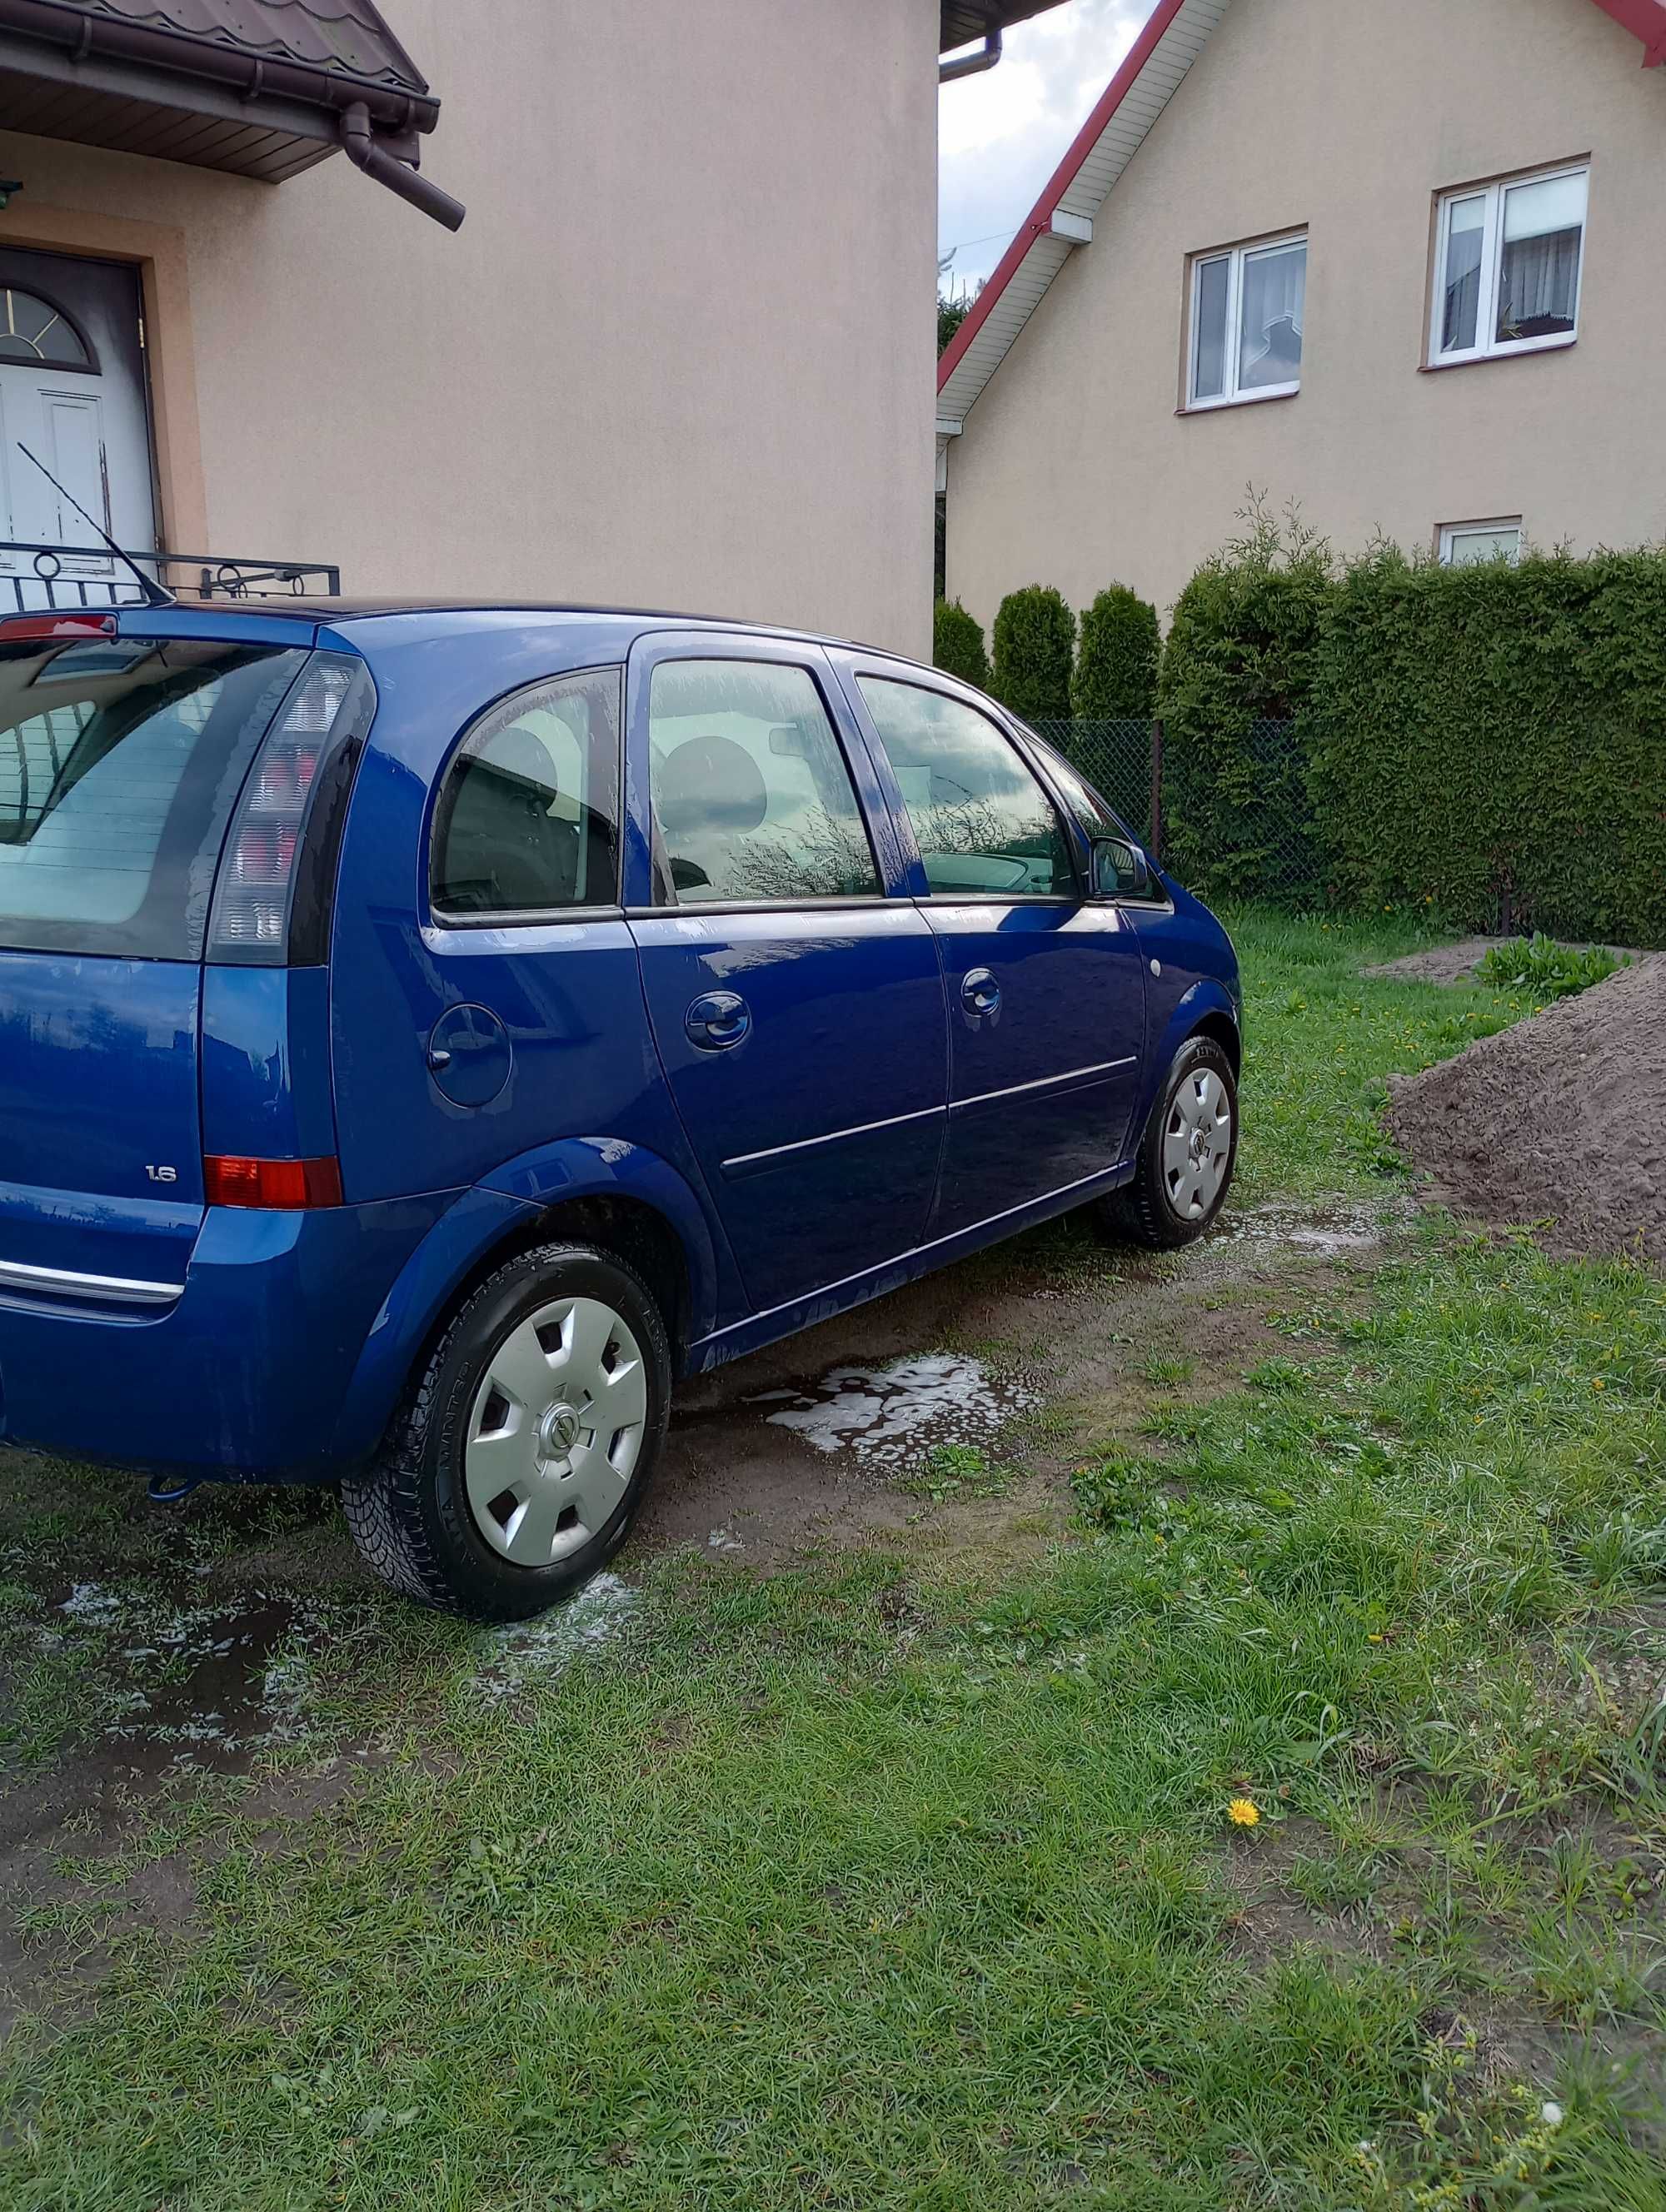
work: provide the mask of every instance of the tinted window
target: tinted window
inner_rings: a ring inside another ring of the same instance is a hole
[[[651,782],[659,903],[688,904],[716,900],[775,901],[880,896],[882,888],[850,777],[816,684],[803,668],[745,662],[705,660],[663,663],[654,671],[650,692]]]
[[[952,698],[912,685],[864,678],[860,687],[897,775],[932,892],[945,896],[1078,896],[1078,885],[1062,827],[1045,792],[1005,735],[986,716]]]
[[[200,959],[215,867],[228,819],[256,748],[307,657],[303,653],[181,641],[124,638],[0,647],[0,944],[9,947],[173,959]]]
[[[618,785],[622,671],[611,669],[576,673],[518,693],[490,711],[465,740],[442,793],[435,833],[431,894],[435,909],[459,915],[532,914],[617,902]]]

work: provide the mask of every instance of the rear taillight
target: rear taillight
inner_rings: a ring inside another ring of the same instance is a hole
[[[341,1206],[343,1199],[339,1165],[335,1158],[271,1160],[240,1157],[209,1156],[203,1160],[206,1200],[212,1206],[295,1211]]]
[[[216,891],[206,956],[211,960],[284,962],[289,955],[298,868],[322,770],[362,720],[349,703],[364,700],[368,680],[362,663],[348,656],[321,653],[313,657],[265,742],[246,782],[226,847]]]

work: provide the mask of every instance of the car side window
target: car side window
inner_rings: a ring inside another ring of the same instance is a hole
[[[882,896],[881,881],[851,778],[818,690],[806,669],[736,659],[662,661],[653,672],[648,692],[656,904],[681,906],[721,901],[769,902]]]
[[[1088,781],[1057,751],[1025,724],[1022,725],[1028,738],[1043,758],[1069,811],[1090,841],[1106,839],[1128,839],[1130,833],[1127,825]]]
[[[864,677],[859,679],[865,701],[892,763],[933,895],[952,897],[1079,896],[1079,886],[1063,828],[1047,793],[1006,735],[982,714],[947,696],[912,684]]]
[[[463,916],[541,914],[617,902],[618,793],[623,671],[614,668],[576,673],[522,690],[493,708],[469,733],[451,765],[436,812],[431,860],[431,902],[437,913]]]

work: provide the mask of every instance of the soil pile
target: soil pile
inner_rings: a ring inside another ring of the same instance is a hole
[[[1416,1076],[1393,1080],[1388,1120],[1397,1144],[1454,1208],[1498,1226],[1547,1224],[1537,1234],[1547,1249],[1566,1255],[1639,1253],[1657,1265],[1666,1263],[1666,961],[1651,961],[1627,969]]]

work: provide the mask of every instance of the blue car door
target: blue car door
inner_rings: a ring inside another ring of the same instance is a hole
[[[1049,1196],[1091,1185],[1122,1161],[1130,1146],[1146,1030],[1145,961],[1128,916],[1115,903],[1087,900],[1080,866],[1086,850],[1012,736],[977,706],[903,669],[852,658],[840,666],[873,726],[897,817],[917,849],[921,907],[940,943],[951,1043],[949,1121],[933,1237],[951,1235]]]
[[[674,1103],[727,1235],[753,1310],[765,1311],[868,1272],[923,1242],[937,1181],[948,1095],[946,1025],[936,938],[909,894],[907,866],[863,739],[822,651],[804,642],[717,632],[653,635],[638,641],[629,670],[627,902],[653,1035]]]

